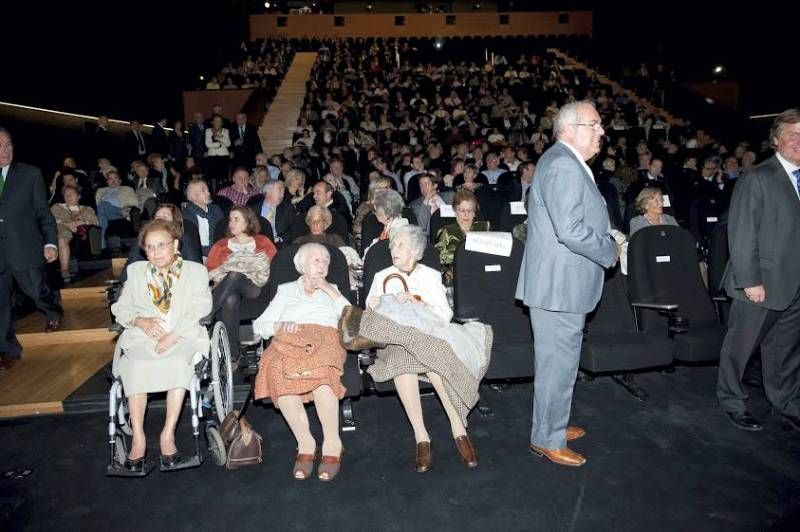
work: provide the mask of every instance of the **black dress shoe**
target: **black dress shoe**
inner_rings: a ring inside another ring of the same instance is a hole
[[[739,413],[734,413],[728,412],[727,415],[731,421],[737,428],[748,431],[763,431],[763,426],[747,411]]]
[[[787,414],[781,414],[782,419],[792,428],[797,431],[800,431],[800,416],[795,416]]]
[[[179,465],[182,461],[182,457],[180,452],[176,452],[170,455],[160,455],[161,465],[164,468],[173,468]]]
[[[124,463],[124,468],[131,472],[136,473],[141,473],[144,469],[145,457],[143,456],[137,459],[126,459]]]

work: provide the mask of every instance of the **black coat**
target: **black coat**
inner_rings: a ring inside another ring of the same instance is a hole
[[[230,134],[231,148],[234,158],[234,164],[244,166],[248,168],[252,167],[255,163],[255,155],[263,150],[256,128],[248,123],[245,127],[244,136],[240,139],[239,125],[233,124],[229,130]]]
[[[7,173],[4,189],[0,198],[0,272],[8,268],[14,270],[25,270],[39,267],[44,264],[43,249],[45,244],[57,245],[57,226],[48,206],[46,189],[43,177],[39,169],[33,166],[12,161]]]
[[[291,203],[285,200],[277,208],[277,226],[272,227],[276,242],[278,238],[285,242],[289,238],[291,226],[295,217],[295,213]],[[261,216],[261,213],[264,196],[260,194],[251,198],[247,203],[247,207],[251,209],[257,216]]]

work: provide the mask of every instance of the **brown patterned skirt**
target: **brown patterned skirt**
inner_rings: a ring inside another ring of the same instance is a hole
[[[337,328],[307,324],[299,325],[297,333],[281,332],[273,337],[267,349],[262,354],[256,379],[254,395],[255,399],[271,398],[275,404],[278,397],[285,395],[299,395],[304,403],[313,400],[312,391],[321,386],[328,385],[339,399],[345,396],[346,390],[341,381],[346,352],[340,343]]]
[[[385,348],[377,350],[377,358],[367,371],[377,382],[384,382],[402,374],[417,374],[422,381],[430,381],[425,374],[431,372],[438,374],[442,379],[447,395],[458,411],[463,425],[467,427],[467,416],[479,400],[479,385],[488,368],[493,340],[493,330],[486,324],[486,351],[485,364],[480,369],[478,378],[472,375],[445,340],[426,334],[413,327],[404,326],[372,310],[366,310],[361,318],[359,334],[373,341],[387,344]]]

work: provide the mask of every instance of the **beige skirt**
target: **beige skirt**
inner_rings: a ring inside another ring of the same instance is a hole
[[[121,378],[126,396],[144,393],[153,393],[182,388],[188,390],[194,373],[194,360],[200,360],[194,345],[182,338],[176,345],[164,353],[155,353],[155,341],[137,343],[124,350],[118,348],[115,354],[112,369],[113,375]]]

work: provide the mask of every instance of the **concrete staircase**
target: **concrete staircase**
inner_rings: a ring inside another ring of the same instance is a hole
[[[309,78],[311,70],[317,58],[317,54],[313,52],[299,52],[295,56],[258,131],[264,152],[269,156],[281,152],[284,148],[292,146],[293,129],[296,125],[306,92],[306,83]]]

